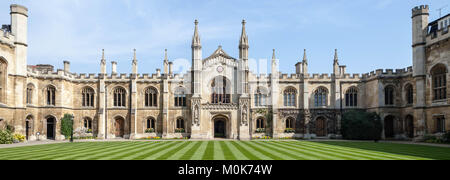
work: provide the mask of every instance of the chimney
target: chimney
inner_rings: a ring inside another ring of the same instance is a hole
[[[70,72],[70,62],[68,61],[64,61],[64,71],[68,73]]]
[[[161,69],[156,69],[157,77],[160,77],[161,75]]]
[[[111,62],[112,66],[112,74],[117,74],[117,62],[113,61]]]

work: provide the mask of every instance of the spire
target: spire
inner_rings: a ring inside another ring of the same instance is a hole
[[[106,50],[102,49],[102,59],[100,60],[104,61],[105,59],[105,51]]]
[[[339,59],[338,56],[338,51],[336,48],[335,50],[334,63],[338,64]]]
[[[240,41],[240,46],[241,48],[243,47],[247,47],[248,49],[248,38],[246,32],[245,26],[246,22],[244,19],[242,22],[242,31]]]
[[[277,50],[273,49],[273,53],[272,58],[273,61],[276,60],[276,51]]]
[[[137,61],[136,54],[136,49],[132,50],[134,51],[133,61]]]
[[[168,61],[168,53],[166,48],[165,50],[165,56],[164,61]]]
[[[308,61],[307,58],[306,49],[304,49],[303,62],[305,64],[309,63],[306,61]]]
[[[192,47],[201,47],[200,36],[199,37],[198,26],[198,20],[196,19],[194,23],[195,25],[194,35],[193,38],[192,43]]]

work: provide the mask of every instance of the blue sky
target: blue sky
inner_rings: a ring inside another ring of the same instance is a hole
[[[238,43],[241,31],[241,21],[246,18],[250,47],[250,58],[257,60],[264,59],[271,59],[273,49],[277,49],[277,57],[280,61],[280,70],[284,73],[294,73],[296,63],[302,59],[303,49],[308,49],[309,73],[331,73],[334,53],[334,49],[339,49],[340,64],[347,65],[347,73],[365,73],[378,69],[390,69],[405,68],[412,65],[411,34],[411,10],[415,5],[430,4],[430,21],[438,18],[439,14],[436,9],[449,4],[447,0],[325,0],[316,1],[295,0],[141,0],[1,0],[0,5],[0,24],[10,24],[9,5],[15,3],[29,7],[29,51],[28,64],[51,64],[58,68],[62,68],[64,60],[70,60],[73,73],[98,73],[100,69],[101,49],[105,49],[109,70],[111,61],[117,61],[119,73],[131,72],[132,51],[136,47],[139,64],[139,73],[155,73],[155,69],[162,68],[164,49],[168,49],[170,60],[176,60],[176,70],[181,71],[180,65],[190,64],[191,52],[190,48],[194,25],[194,19],[198,19],[203,48],[203,58],[208,57],[220,44],[230,56],[238,57]],[[256,72],[266,72],[255,65],[251,69]],[[450,12],[448,6],[442,14]]]

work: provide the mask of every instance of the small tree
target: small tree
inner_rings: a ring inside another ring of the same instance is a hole
[[[63,118],[61,120],[61,134],[63,134],[66,138],[70,137],[71,133],[72,135],[73,129],[73,120],[72,115],[68,114],[65,114]]]
[[[344,113],[342,121],[342,134],[344,139],[357,140],[373,140],[377,141],[381,139],[382,127],[380,117],[377,113],[370,113],[362,111],[350,111],[345,113]]]

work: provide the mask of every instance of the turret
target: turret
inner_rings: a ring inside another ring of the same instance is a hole
[[[244,65],[248,66],[247,61],[248,63],[248,53],[249,45],[248,38],[245,27],[246,23],[246,22],[244,19],[242,22],[242,30],[239,45],[239,56],[240,60],[244,62]],[[247,68],[246,66],[245,68]]]
[[[304,49],[303,59],[302,62],[298,62],[296,65],[296,74],[307,74],[308,68],[308,62],[306,53],[306,49]]]
[[[429,9],[428,5],[422,5],[416,7],[412,9],[412,31],[413,35],[412,39],[413,45],[412,43],[413,51],[413,68],[414,76],[421,76],[425,75],[425,43],[429,21]]]
[[[165,56],[163,64],[164,66],[164,74],[166,74],[167,76],[168,72],[169,60],[168,61],[167,49],[165,49]]]
[[[11,13],[10,11],[11,19],[11,33],[15,36],[15,40],[14,43],[16,46],[15,50],[16,58],[16,70],[15,68],[16,75],[22,76],[26,76],[27,66],[27,50],[28,44],[27,44],[28,14],[28,10],[26,7],[19,5],[14,4],[10,6]]]
[[[338,55],[338,51],[339,50],[335,49],[334,61],[333,66],[333,72],[335,76],[339,76],[340,75],[339,60]]]
[[[273,79],[277,79],[278,77],[278,60],[276,58],[276,51],[277,50],[273,49],[272,61],[271,65],[272,77]]]
[[[112,72],[110,72],[114,75],[118,74],[117,73],[117,62],[113,61],[111,62],[112,66]]]
[[[136,55],[136,49],[134,49],[134,53],[132,63],[132,74],[136,75],[138,72],[138,67]]]
[[[192,51],[192,87],[193,97],[200,97],[201,91],[201,83],[202,63],[202,49],[199,32],[198,29],[198,22],[196,19],[194,23],[195,24],[194,35],[193,34],[192,47],[191,45]]]
[[[106,74],[106,62],[104,49],[102,49],[102,57],[100,65],[100,73],[104,75]]]
[[[68,61],[64,61],[64,70],[66,73],[70,73],[70,62]]]

